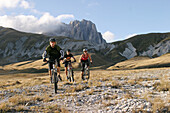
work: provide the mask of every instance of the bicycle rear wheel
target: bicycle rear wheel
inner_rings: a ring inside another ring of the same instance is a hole
[[[74,81],[74,73],[72,69],[71,72],[72,76],[71,76],[73,83]]]
[[[57,93],[58,85],[57,87],[58,80],[57,73],[55,72],[53,73],[54,83],[54,89],[55,93]]]
[[[71,71],[68,66],[68,79],[71,83],[71,72],[69,71]]]
[[[87,71],[87,77],[88,75],[87,79],[88,81],[90,77],[90,73],[89,69],[85,70]]]

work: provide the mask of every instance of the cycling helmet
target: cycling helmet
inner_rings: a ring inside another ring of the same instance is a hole
[[[87,51],[87,49],[83,49],[83,52]]]
[[[69,50],[68,48],[67,52],[71,52],[70,48]]]
[[[56,42],[56,39],[54,38],[50,38],[49,41],[52,42]]]

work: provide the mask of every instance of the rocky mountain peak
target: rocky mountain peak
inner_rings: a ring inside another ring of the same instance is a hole
[[[102,37],[101,33],[98,32],[96,28],[95,24],[90,21],[84,19],[81,21],[77,21],[79,20],[72,21],[68,24],[65,24],[58,29],[54,31],[46,33],[45,33],[46,35],[55,36],[63,36],[70,37],[74,39],[81,40],[85,40],[95,44],[106,44],[106,42]]]

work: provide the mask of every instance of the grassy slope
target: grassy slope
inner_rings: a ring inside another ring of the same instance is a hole
[[[41,61],[43,60],[41,59],[38,60],[32,60],[20,62],[6,65],[5,66],[1,66],[0,69],[7,70],[21,70],[27,72],[29,71],[32,72],[39,70],[40,72],[43,71],[48,71],[43,69],[47,69],[48,67],[48,65]],[[96,69],[97,68],[102,68],[102,66],[106,66],[106,64],[111,64],[105,60],[97,54],[93,53],[90,53],[92,57],[93,61],[92,67]],[[81,55],[79,54],[80,55],[75,55],[75,57],[77,61],[77,62],[73,64],[73,67],[77,69],[78,68],[80,68],[79,59]],[[62,70],[64,66],[61,62]]]
[[[123,61],[127,60],[126,59],[126,58],[121,56],[119,52],[123,53],[122,52],[126,49],[124,48],[127,48],[127,43],[132,43],[132,45],[138,50],[136,51],[138,54],[144,51],[148,50],[148,48],[151,44],[153,46],[157,44],[162,41],[166,41],[170,39],[170,33],[150,33],[148,34],[137,35],[128,39],[121,41],[113,42],[112,44],[116,45],[116,49],[115,47],[107,56],[110,60],[111,58],[113,62],[113,64]]]
[[[118,63],[113,66],[112,66],[107,69],[126,69],[141,68],[148,68],[163,67],[170,66],[170,53],[163,55],[159,57],[151,59],[147,57],[135,57],[131,59]]]

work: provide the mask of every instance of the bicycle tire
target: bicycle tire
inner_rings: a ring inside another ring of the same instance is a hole
[[[54,82],[54,90],[56,94],[58,89],[57,83],[58,83],[57,73],[54,72],[53,74]]]
[[[73,70],[71,70],[72,76],[71,76],[73,83],[74,81],[74,74]]]
[[[88,75],[87,80],[89,80],[90,76],[90,72],[88,68],[87,70],[87,74],[88,72],[87,77]]]
[[[69,65],[67,68],[68,78],[68,80],[71,82],[70,72]]]
[[[53,70],[51,70],[51,76],[52,74],[51,78],[53,78],[49,80],[51,80],[51,83],[54,83],[54,78],[53,74],[54,74]]]

